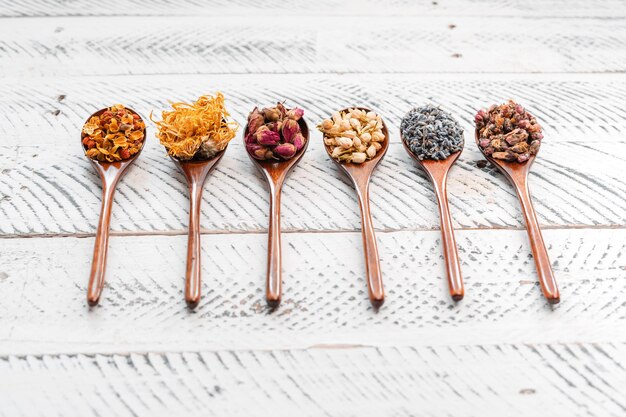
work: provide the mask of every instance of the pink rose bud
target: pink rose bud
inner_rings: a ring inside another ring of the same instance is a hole
[[[249,133],[245,136],[245,142],[248,146],[248,144],[253,144],[257,143],[255,134]]]
[[[475,122],[477,123],[481,122],[483,118],[481,114],[479,113],[475,115]]]
[[[291,143],[292,143],[292,139],[295,134],[300,132],[300,128],[299,127],[298,122],[292,119],[288,119],[283,123],[282,130],[282,135],[285,141]]]
[[[256,159],[263,160],[265,160],[266,150],[267,149],[263,146],[258,144],[249,144],[246,146],[248,153]]]
[[[256,137],[258,144],[263,145],[270,146],[278,144],[280,140],[280,135],[276,132],[272,131],[267,128],[263,129],[264,125],[259,129],[262,132],[257,131]]]
[[[479,142],[480,147],[485,148],[489,146],[490,142],[490,140],[488,139],[481,139]]]
[[[298,150],[302,149],[305,143],[305,139],[301,133],[297,133],[293,136],[292,141],[293,145],[297,148],[295,149]]]
[[[298,121],[303,116],[304,110],[299,108],[295,108],[293,109],[292,109],[287,112],[287,117],[293,120]]]
[[[282,122],[279,121],[275,122],[267,123],[266,125],[269,130],[279,133],[281,128],[282,128]]]
[[[277,155],[283,159],[289,159],[293,157],[295,155],[296,151],[296,147],[292,144],[288,143],[284,143],[279,145],[274,148],[273,152]]]
[[[263,114],[265,118],[268,122],[271,122],[276,121],[280,119],[281,115],[280,111],[276,108],[264,108],[263,110]]]
[[[248,117],[248,131],[251,132],[256,132],[258,128],[262,126],[264,123],[264,117],[262,113],[255,106],[255,108],[250,114]]]
[[[280,114],[281,117],[285,117],[287,110],[282,103],[278,102],[276,108]]]
[[[522,114],[524,113],[524,109],[522,105],[517,104],[515,108],[516,112],[521,115]]]

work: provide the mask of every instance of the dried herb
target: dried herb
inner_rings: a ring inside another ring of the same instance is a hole
[[[479,133],[479,145],[483,150],[485,154],[497,159],[511,161],[524,162],[537,153],[543,139],[542,128],[537,122],[536,118],[513,100],[509,100],[508,102],[500,105],[493,105],[487,110],[480,109],[475,117],[476,127]]]
[[[355,108],[351,108],[345,111],[333,113],[332,118],[323,121],[317,128],[323,133],[325,145],[329,147],[332,158],[342,162],[362,163],[373,158],[382,148],[385,137],[382,131],[383,127],[382,118],[373,111],[368,112]]]
[[[246,148],[252,157],[261,160],[288,160],[304,147],[306,140],[301,132],[299,122],[304,112],[301,108],[288,109],[280,102],[274,107],[260,109],[256,108],[248,115],[248,128],[245,139]]]
[[[126,108],[120,103],[109,108],[97,116],[93,116],[84,126],[82,132],[82,140],[87,156],[92,159],[104,162],[114,162],[127,159],[139,152],[143,145],[145,124],[139,115]]]
[[[402,138],[410,149],[420,160],[429,159],[442,160],[448,158],[451,154],[462,150],[464,145],[463,130],[457,121],[452,115],[435,106],[429,104],[424,106],[414,108],[407,113],[402,120],[400,128],[402,134]]]
[[[238,126],[235,121],[228,121],[229,115],[225,108],[224,97],[219,91],[215,96],[200,96],[197,101],[190,104],[181,102],[172,104],[173,111],[162,111],[162,121],[154,121],[158,128],[156,135],[162,145],[164,145],[170,155],[182,160],[189,160],[194,159],[199,160],[210,159],[225,148],[230,140],[234,137]]]

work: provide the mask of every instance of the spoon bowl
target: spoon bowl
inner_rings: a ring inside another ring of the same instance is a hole
[[[227,146],[223,150],[219,152],[210,159],[200,160],[193,160],[183,161],[170,155],[171,159],[184,175],[188,186],[190,200],[187,256],[185,282],[185,301],[190,308],[195,308],[199,303],[201,296],[201,237],[200,216],[203,187],[209,174],[216,166],[224,156]]]
[[[144,137],[140,148],[138,152],[127,159],[115,162],[106,162],[98,161],[88,157],[87,158],[101,179],[102,187],[102,203],[99,221],[95,238],[94,250],[92,264],[88,286],[87,297],[87,301],[90,306],[94,306],[98,304],[103,290],[107,256],[110,224],[110,219],[114,193],[117,185],[119,181],[138,157],[145,146],[146,134],[145,126],[142,130]],[[85,123],[86,124],[92,117],[99,116],[109,109],[105,108],[92,114]],[[82,141],[85,136],[81,128],[81,146],[86,155],[85,147],[82,145]],[[126,107],[127,110],[134,114],[139,114],[131,109]],[[140,116],[139,120],[143,121]]]
[[[384,140],[381,144],[381,148],[373,158],[362,163],[358,164],[347,162],[338,161],[333,157],[329,146],[324,144],[326,151],[330,157],[352,181],[355,187],[357,194],[361,213],[362,231],[366,270],[366,276],[370,301],[373,307],[377,310],[384,302],[385,297],[379,257],[375,235],[371,216],[369,194],[369,185],[372,174],[377,166],[382,160],[387,151],[389,144],[389,135],[387,127],[383,119],[382,132],[384,136]],[[338,111],[341,113],[355,108],[369,113],[372,110],[361,107],[350,107]]]
[[[496,159],[486,154],[479,144],[479,132],[476,128],[475,133],[475,138],[477,146],[486,159],[498,169],[510,182],[515,189],[521,205],[521,210],[524,217],[538,276],[542,291],[549,303],[554,304],[559,303],[560,299],[560,295],[540,228],[532,202],[530,192],[528,185],[528,175],[532,165],[536,159],[536,155],[531,155],[527,161],[521,163],[514,161],[508,161]]]
[[[445,159],[441,160],[428,159],[422,160],[410,149],[401,134],[401,140],[405,149],[408,153],[418,164],[424,170],[431,181],[436,195],[440,216],[442,237],[442,241],[450,295],[454,301],[460,301],[464,296],[464,286],[460,266],[452,221],[448,204],[447,187],[447,182],[448,172],[462,153],[462,149],[453,153]]]
[[[284,182],[288,174],[301,160],[309,144],[309,130],[306,122],[302,116],[298,121],[301,133],[305,139],[303,147],[291,158],[287,160],[259,160],[255,158],[246,151],[254,164],[266,179],[270,193],[270,210],[268,232],[268,256],[266,286],[266,299],[269,306],[273,308],[279,306],[282,296],[282,261],[280,211],[281,193]],[[248,130],[248,123],[244,130],[244,145]]]

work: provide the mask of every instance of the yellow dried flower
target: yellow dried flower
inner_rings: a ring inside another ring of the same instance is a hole
[[[171,104],[173,111],[162,111],[162,121],[154,121],[151,114],[150,118],[155,122],[158,128],[156,135],[162,145],[164,145],[170,155],[182,160],[199,159],[208,159],[224,149],[230,140],[234,138],[239,124],[227,121],[230,115],[225,108],[223,94],[218,92],[215,96],[201,96],[194,102],[190,104],[181,102]]]

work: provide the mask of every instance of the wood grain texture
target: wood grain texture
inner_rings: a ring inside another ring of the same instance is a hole
[[[191,313],[182,298],[185,272],[186,236],[136,236],[111,238],[106,286],[99,307],[88,309],[84,297],[89,271],[93,238],[52,238],[0,239],[3,263],[0,269],[0,324],[0,354],[99,353],[233,349],[286,349],[325,345],[403,346],[526,343],[626,342],[626,284],[625,275],[626,230],[545,230],[544,235],[561,291],[562,303],[551,307],[542,296],[525,232],[505,230],[458,231],[456,237],[467,292],[463,301],[456,305],[449,299],[439,231],[377,233],[381,265],[386,291],[386,303],[374,314],[368,299],[360,233],[304,233],[283,235],[283,297],[280,309],[271,314],[265,302],[266,236],[259,234],[204,235],[202,248],[203,300]]]
[[[138,111],[148,123],[149,137],[153,137],[155,127],[147,119],[152,110],[157,114],[168,107],[168,101],[191,100],[201,95],[219,90],[225,94],[227,108],[243,127],[250,111],[257,105],[267,106],[281,99],[304,108],[313,134],[317,133],[313,126],[334,111],[349,105],[367,106],[380,112],[389,126],[392,142],[401,143],[398,132],[400,120],[412,106],[430,102],[441,106],[458,118],[466,132],[474,132],[473,117],[480,107],[514,98],[532,110],[545,129],[546,143],[595,141],[606,142],[624,141],[626,134],[626,82],[621,74],[537,74],[485,75],[477,74],[451,75],[429,74],[415,75],[397,74],[392,77],[382,74],[316,75],[197,75],[98,77],[87,78],[67,77],[29,79],[28,83],[21,82],[19,78],[0,79],[0,145],[73,144],[86,117],[94,111],[111,103],[122,102]]]
[[[0,16],[9,17],[107,16],[221,16],[228,15],[243,16],[310,15],[375,16],[486,16],[490,17],[513,16],[520,16],[540,18],[549,17],[565,18],[570,17],[593,17],[614,18],[625,17],[624,3],[619,0],[547,0],[535,1],[513,0],[456,0],[422,1],[390,0],[383,2],[372,0],[319,0],[315,2],[301,1],[291,1],[286,8],[282,0],[267,0],[263,2],[252,2],[245,0],[179,0],[140,1],[132,0],[117,1],[114,8],[105,3],[94,2],[87,0],[1,0],[0,5]]]
[[[286,18],[281,16],[255,17],[171,17],[111,17],[39,19],[4,19],[0,28],[0,76],[38,76],[160,74],[281,73],[441,73],[593,72],[624,72],[626,68],[626,31],[624,27],[626,19],[532,19],[512,17],[487,20],[477,17],[362,17],[352,20],[334,16]]]
[[[101,193],[98,179],[79,149],[40,147],[0,148],[0,158],[11,161],[0,177],[0,230],[5,237],[59,234],[93,234],[97,224]],[[626,141],[611,145],[614,153],[603,149],[602,143],[569,143],[566,158],[548,138],[530,177],[530,181],[540,224],[544,227],[581,226],[610,227],[622,225],[626,219],[626,185],[622,175],[626,152]],[[118,186],[111,222],[113,232],[134,233],[185,233],[188,221],[188,199],[184,179],[159,145],[151,143]],[[325,153],[320,137],[313,133],[310,149],[285,185],[282,198],[282,228],[284,232],[360,230],[358,203],[352,186]],[[204,231],[213,233],[244,232],[266,233],[268,221],[268,198],[265,181],[248,159],[244,147],[233,144],[205,185],[200,222]],[[431,184],[422,171],[414,165],[400,143],[391,144],[387,156],[373,176],[370,191],[374,227],[379,230],[436,229],[439,225],[435,196]],[[449,198],[453,222],[456,228],[524,228],[517,197],[504,177],[492,167],[479,168],[476,164],[484,159],[473,144],[469,144],[449,176]],[[20,162],[14,159],[17,152]]]
[[[435,417],[576,416],[622,417],[626,412],[626,279],[626,181],[623,175],[626,157],[626,3],[620,0],[544,0],[330,1],[122,0],[114,4],[81,0],[0,0],[0,411],[0,416],[265,416],[271,408],[275,416],[431,416]],[[148,146],[118,188],[113,213],[107,280],[100,307],[88,308],[85,298],[101,190],[78,141],[83,120],[98,108],[122,101],[146,116],[167,106],[167,100],[188,100],[222,90],[233,116],[242,126],[250,109],[283,100],[304,108],[312,131],[310,149],[285,186],[282,201],[284,281],[282,306],[272,313],[266,305],[264,289],[268,201],[264,181],[248,160],[239,134],[205,187],[201,211],[203,299],[194,312],[183,301],[188,201],[184,179],[154,138],[154,124],[148,123]],[[529,182],[563,301],[552,307],[543,299],[515,194],[495,168],[477,165],[484,160],[472,141],[474,112],[480,107],[512,98],[524,103],[543,124],[546,138]],[[386,304],[375,314],[368,300],[357,202],[351,185],[326,156],[315,125],[334,110],[350,105],[369,106],[383,115],[392,135],[390,149],[371,184],[372,210],[386,291]],[[449,297],[434,193],[425,175],[411,163],[400,142],[397,125],[410,106],[434,102],[457,116],[466,131],[466,149],[449,177],[449,197],[466,289],[465,300],[455,305]]]
[[[374,226],[380,230],[431,229],[438,225],[433,191],[424,174],[414,166],[400,143],[398,125],[403,115],[413,105],[431,101],[455,113],[468,133],[473,131],[471,120],[477,107],[513,97],[528,105],[544,125],[546,138],[530,180],[541,226],[620,226],[626,221],[626,185],[622,175],[626,150],[626,84],[621,78],[586,76],[559,78],[526,75],[487,81],[481,76],[468,76],[464,82],[447,76],[430,76],[417,81],[412,77],[357,76],[348,78],[337,76],[221,76],[209,81],[200,77],[108,78],[121,88],[118,96],[109,90],[107,81],[74,79],[32,82],[27,86],[10,86],[8,80],[0,84],[0,135],[5,146],[0,146],[0,230],[4,236],[51,234],[94,233],[101,194],[97,180],[81,153],[78,132],[86,114],[91,114],[91,107],[121,101],[132,106],[145,116],[153,109],[164,108],[166,98],[189,99],[201,93],[223,88],[236,120],[243,123],[248,110],[286,96],[288,102],[305,108],[307,119],[314,125],[342,103],[362,103],[382,112],[391,132],[389,154],[373,177],[371,191]],[[184,180],[154,138],[154,125],[148,124],[149,141],[136,166],[120,184],[113,213],[112,231],[184,233],[188,217]],[[336,169],[323,150],[320,132],[311,128],[311,147],[285,188],[283,198],[283,227],[285,231],[359,230],[356,199],[348,182]],[[207,232],[265,231],[267,223],[267,192],[263,181],[248,159],[239,135],[233,142],[220,165],[205,187],[201,223]],[[476,164],[484,159],[466,133],[466,148],[449,177],[450,204],[455,227],[472,228],[495,227],[523,227],[516,197],[504,179],[492,167],[478,168]],[[616,103],[612,111],[606,106],[609,102]]]
[[[394,348],[346,347],[279,351],[239,351],[90,355],[72,355],[12,356],[0,358],[0,374],[7,376],[0,383],[1,415],[90,416],[94,415],[141,416],[266,416],[271,408],[271,415],[282,417],[305,416],[453,416],[461,414],[465,417],[499,417],[506,415],[533,417],[538,415],[619,417],[624,415],[626,404],[621,388],[626,382],[626,343],[605,344],[515,344]]]

